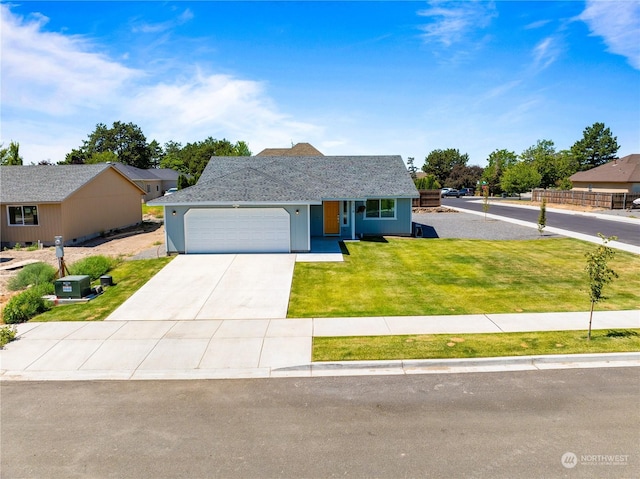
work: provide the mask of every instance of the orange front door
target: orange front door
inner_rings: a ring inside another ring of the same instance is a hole
[[[340,230],[339,201],[326,201],[323,203],[324,213],[324,234],[330,235],[335,234],[339,234]]]

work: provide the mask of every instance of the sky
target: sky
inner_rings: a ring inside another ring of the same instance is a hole
[[[518,154],[542,139],[553,141],[557,150],[569,149],[594,122],[603,122],[618,139],[620,157],[640,151],[640,1],[436,1],[352,2],[114,1],[14,1],[0,3],[1,76],[0,143],[19,142],[24,163],[59,162],[74,148],[79,148],[98,123],[131,122],[139,126],[149,141],[190,143],[210,138],[246,141],[254,155],[265,148],[281,148],[308,141],[326,155],[400,155],[421,167],[427,154],[436,149],[454,148],[469,155],[469,165],[485,166],[489,153],[504,148]]]

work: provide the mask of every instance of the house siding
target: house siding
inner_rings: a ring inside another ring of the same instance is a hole
[[[591,182],[573,182],[572,190],[581,191],[603,192],[612,193],[632,193],[640,192],[640,183],[613,183]],[[593,185],[591,189],[589,189],[589,185]]]
[[[2,204],[0,208],[1,212],[0,229],[2,231],[1,240],[2,246],[14,246],[17,242],[23,245],[34,244],[41,240],[43,245],[53,245],[55,236],[64,234],[62,227],[62,216],[60,204],[37,204],[28,203],[14,203]],[[39,224],[36,226],[15,226],[9,225],[7,206],[33,206],[37,206]]]
[[[283,208],[289,213],[290,219],[290,246],[292,252],[308,252],[310,247],[308,239],[309,225],[309,205],[265,205],[255,206],[243,206],[243,208]],[[204,209],[223,208],[228,209],[231,207],[197,206],[199,207],[187,206],[166,206],[164,211],[167,253],[185,253],[185,240],[184,217],[187,212],[192,209]],[[256,235],[260,235],[260,231],[256,231]]]
[[[412,230],[412,199],[408,198],[398,198],[396,201],[396,219],[364,219],[364,213],[356,213],[356,233],[364,235],[410,235]],[[360,206],[365,206],[364,202],[360,201],[356,203],[356,212]]]
[[[73,194],[62,203],[62,220],[65,244],[71,244],[78,243],[97,236],[105,232],[141,223],[142,219],[141,200],[143,193],[119,173],[112,169],[107,169]]]

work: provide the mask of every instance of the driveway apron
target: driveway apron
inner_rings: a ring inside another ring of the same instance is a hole
[[[213,255],[179,255],[110,315],[106,320],[200,320],[223,319],[277,319],[286,317],[296,254],[217,254]]]

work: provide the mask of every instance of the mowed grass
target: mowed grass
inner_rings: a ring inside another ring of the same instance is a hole
[[[344,256],[344,263],[296,263],[288,312],[289,317],[395,316],[570,311],[584,311],[589,309],[588,280],[585,270],[585,252],[594,250],[598,245],[567,238],[544,239],[524,241],[497,241],[442,239],[391,238],[385,241],[364,241],[347,244],[349,254]],[[640,256],[617,251],[610,265],[620,276],[603,290],[607,300],[596,305],[598,310],[617,310],[640,309]]]
[[[593,331],[591,341],[587,341],[587,331],[564,331],[474,334],[443,334],[398,336],[314,338],[312,355],[313,361],[386,360],[409,359],[435,359],[492,357],[561,354],[600,353],[640,351],[640,328],[630,330],[603,330]]]
[[[50,310],[31,319],[30,322],[64,321],[96,321],[103,320],[167,264],[173,258],[163,257],[157,259],[126,261],[108,273],[113,279],[115,285],[106,288],[104,293],[96,298],[86,303],[80,303],[56,306]],[[158,298],[159,305],[163,298]],[[155,307],[151,303],[150,308]]]

